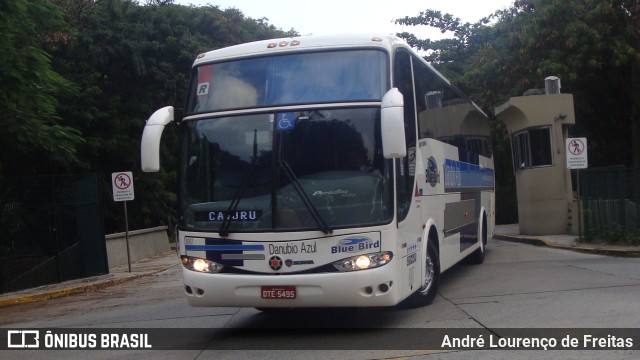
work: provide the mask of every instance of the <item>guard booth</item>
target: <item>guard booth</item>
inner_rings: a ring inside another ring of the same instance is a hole
[[[545,90],[529,90],[524,96],[511,98],[505,103],[495,109],[497,118],[506,124],[510,134],[516,181],[520,235],[540,235],[563,234],[576,229],[571,213],[576,213],[570,171],[566,167],[565,141],[568,136],[568,127],[575,124],[573,95],[560,93],[560,79],[548,76],[545,80]]]

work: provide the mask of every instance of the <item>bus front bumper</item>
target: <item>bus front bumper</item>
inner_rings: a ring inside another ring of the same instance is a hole
[[[317,307],[368,307],[396,305],[400,300],[400,281],[392,275],[397,272],[390,268],[391,263],[379,268],[349,272],[294,275],[250,275],[201,273],[183,268],[183,276],[186,298],[191,306],[202,307],[255,307],[278,308]],[[278,299],[266,298],[264,292],[276,288],[291,289],[295,287],[295,298],[290,297]]]

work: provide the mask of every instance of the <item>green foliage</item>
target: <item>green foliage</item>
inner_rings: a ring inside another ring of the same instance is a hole
[[[468,93],[483,107],[489,111],[513,96],[520,96],[526,89],[542,87],[544,78],[551,75],[560,76],[564,91],[574,95],[577,124],[574,134],[590,137],[590,165],[633,164],[640,167],[640,92],[639,87],[640,39],[640,3],[636,0],[518,0],[508,9],[498,11],[474,24],[462,22],[451,15],[432,10],[421,12],[418,16],[399,19],[395,22],[407,25],[426,25],[453,32],[454,38],[436,41],[421,40],[408,33],[399,34],[411,44],[428,52],[427,60]]]
[[[612,226],[602,231],[587,231],[582,238],[583,243],[600,244],[609,244],[626,246],[636,246],[640,245],[640,231],[636,229],[626,229],[621,226]]]
[[[0,175],[96,172],[102,180],[105,225],[107,232],[124,231],[124,220],[121,205],[112,201],[111,172],[134,171],[135,200],[128,203],[130,229],[175,223],[176,184],[178,136],[176,126],[170,126],[165,130],[161,152],[163,171],[155,174],[144,174],[139,169],[140,138],[146,119],[158,108],[168,105],[181,109],[193,61],[198,53],[243,42],[290,35],[267,23],[266,19],[247,19],[238,9],[222,10],[214,6],[199,7],[175,5],[172,0],[139,2],[131,0],[5,0],[0,3],[0,64],[0,109],[3,113],[0,136],[5,151],[0,156]]]
[[[59,102],[58,95],[74,95],[74,86],[51,67],[51,57],[46,48],[57,41],[56,36],[64,26],[60,12],[52,5],[44,1],[8,0],[0,3],[0,69],[0,107],[3,115],[0,119],[0,141],[3,145],[3,150],[0,154],[0,175],[10,175],[32,174],[53,169],[67,169],[78,164],[77,147],[83,142],[80,132],[72,127],[66,126],[57,113]]]
[[[153,226],[163,223],[171,226],[175,223],[176,187],[176,150],[178,146],[177,128],[170,126],[165,130],[161,151],[163,168],[159,174],[145,174],[140,172],[139,157],[140,138],[145,121],[156,108],[171,105],[178,109],[182,107],[191,67],[196,54],[212,49],[260,39],[281,36],[282,32],[262,20],[247,19],[240,11],[234,9],[223,11],[211,6],[198,8],[175,5],[170,2],[149,2],[143,6],[127,0],[95,2],[77,0],[57,2],[71,10],[77,9],[77,3],[86,4],[83,13],[65,11],[68,21],[76,30],[67,46],[56,51],[57,67],[80,87],[82,95],[68,102],[64,111],[70,121],[88,138],[82,152],[91,169],[104,174],[106,194],[110,194],[110,172],[133,169],[136,200],[129,205],[130,211],[135,217],[129,220],[133,228]],[[124,221],[120,207],[109,201],[106,210],[106,229],[122,229]]]
[[[573,93],[577,122],[572,135],[589,137],[589,166],[604,166],[620,164],[640,166],[640,25],[640,3],[636,0],[516,0],[510,8],[497,11],[475,23],[463,23],[459,18],[430,9],[413,16],[397,19],[396,23],[412,26],[425,25],[454,34],[451,38],[435,41],[420,39],[409,33],[398,34],[413,46],[428,53],[425,58],[471,97],[489,113],[513,96],[521,96],[527,89],[543,87],[545,77],[553,75],[561,78],[564,92]],[[497,212],[498,222],[512,222],[515,211],[515,188],[508,137],[502,125],[495,122],[493,134],[495,153]]]

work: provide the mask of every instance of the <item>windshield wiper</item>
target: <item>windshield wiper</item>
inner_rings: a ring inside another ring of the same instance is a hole
[[[221,225],[219,230],[219,234],[221,237],[225,237],[229,235],[229,229],[232,220],[232,216],[235,212],[244,192],[248,186],[253,174],[256,167],[257,160],[256,162],[255,158],[250,165],[250,167],[241,185],[236,192],[229,207],[226,212],[224,219]]]
[[[328,234],[332,233],[332,229],[328,225],[310,199],[300,184],[295,174],[286,161],[287,160],[281,160],[279,163],[280,166],[284,171],[287,177],[307,208],[310,213],[318,225],[320,229],[324,234]]]
[[[219,230],[219,234],[221,237],[225,237],[229,235],[229,230],[231,223],[232,219],[232,215],[236,210],[241,200],[243,195],[251,180],[257,164],[257,131],[258,130],[254,129],[253,152],[253,157],[249,168],[243,179],[241,185],[236,192],[224,216],[224,219],[221,225]]]

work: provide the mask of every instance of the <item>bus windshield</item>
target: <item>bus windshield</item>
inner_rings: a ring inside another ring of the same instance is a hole
[[[373,225],[390,222],[393,214],[390,174],[391,161],[383,159],[381,145],[379,120],[380,110],[376,107],[340,109],[316,109],[312,111],[269,113],[210,118],[184,122],[183,127],[183,156],[181,162],[181,221],[184,228],[224,232],[226,226],[229,231],[320,230],[323,223],[330,229],[345,227]]]
[[[385,53],[378,50],[345,50],[305,53],[297,53],[253,58],[201,65],[195,68],[185,114],[190,114],[235,109],[241,109],[293,104],[302,104],[355,101],[379,101],[388,87],[386,80],[388,72]]]

